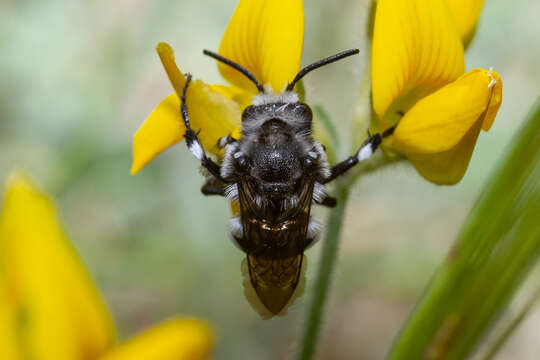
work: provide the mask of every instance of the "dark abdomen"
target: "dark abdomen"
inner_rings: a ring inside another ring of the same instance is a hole
[[[305,237],[309,215],[300,212],[295,218],[287,220],[280,224],[270,225],[261,220],[247,218],[243,220],[244,226],[244,244],[241,244],[247,254],[248,267],[251,283],[259,298],[266,308],[275,314],[279,313],[289,301],[299,283],[303,257],[303,251],[305,247]]]

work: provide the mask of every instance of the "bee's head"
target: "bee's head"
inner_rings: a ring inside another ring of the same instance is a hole
[[[251,188],[263,197],[273,199],[283,199],[298,193],[303,179],[312,175],[316,160],[310,156],[311,143],[303,132],[308,132],[311,121],[311,112],[307,106],[298,103],[289,105],[290,111],[298,117],[301,112],[303,121],[293,120],[286,117],[279,118],[264,111],[264,107],[254,107],[248,111],[248,116],[256,115],[254,119],[248,120],[247,133],[243,138],[241,150],[235,160],[237,173],[241,173],[250,180]],[[285,104],[275,104],[277,109]],[[263,111],[264,117],[257,111]],[[272,108],[273,103],[267,105]],[[296,125],[304,123],[300,126]]]
[[[235,173],[248,181],[252,191],[265,198],[276,199],[284,199],[298,193],[305,179],[313,177],[316,169],[321,167],[319,153],[312,151],[315,145],[311,137],[312,112],[308,105],[299,101],[299,96],[294,90],[296,84],[308,73],[322,66],[359,53],[359,49],[351,49],[334,55],[311,64],[301,69],[292,81],[288,84],[283,92],[275,93],[266,89],[248,69],[233,61],[206,49],[203,53],[237,70],[249,79],[257,88],[258,94],[254,96],[253,103],[242,112],[242,138],[240,148],[235,148],[235,152],[227,157],[227,166],[223,166],[227,175]]]
[[[290,132],[295,133],[305,132],[307,134],[311,132],[312,118],[313,116],[310,107],[306,104],[294,99],[284,99],[283,96],[277,99],[281,101],[268,101],[273,100],[277,96],[262,94],[257,96],[258,98],[254,100],[254,105],[247,106],[242,114],[242,135],[245,137],[256,133],[258,137],[263,134],[270,134]],[[263,141],[263,139],[252,139],[258,141]],[[291,94],[286,96],[293,97]],[[284,101],[286,100],[294,100],[292,101]]]

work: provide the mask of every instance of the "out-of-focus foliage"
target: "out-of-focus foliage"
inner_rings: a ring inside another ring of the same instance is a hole
[[[459,237],[397,340],[389,358],[394,360],[423,358],[432,359],[464,359],[474,350],[517,291],[520,285],[540,255],[540,228],[537,221],[540,209],[540,100],[518,133],[514,136],[505,156],[488,181],[478,201],[469,214]]]
[[[147,331],[128,342],[118,345],[112,320],[98,291],[60,227],[55,207],[51,200],[37,189],[24,173],[14,172],[7,181],[0,221],[0,357],[4,360],[32,359],[41,360],[124,360],[136,358],[162,360],[203,360],[208,358],[212,342],[212,333],[208,326],[199,320],[178,318]]]

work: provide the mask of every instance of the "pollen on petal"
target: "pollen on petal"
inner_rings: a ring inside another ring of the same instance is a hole
[[[488,76],[491,80],[489,84],[488,85],[488,89],[491,89],[497,82],[497,81],[494,77],[492,73],[493,69],[493,67],[490,67],[487,73]]]

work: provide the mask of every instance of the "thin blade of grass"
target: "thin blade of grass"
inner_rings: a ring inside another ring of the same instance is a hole
[[[486,360],[490,360],[494,359],[499,350],[500,350],[523,321],[538,304],[540,300],[540,288],[538,288],[530,298],[528,302],[524,305],[522,309],[519,313],[506,327],[500,334],[496,340],[491,346],[483,359]]]

